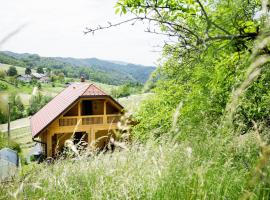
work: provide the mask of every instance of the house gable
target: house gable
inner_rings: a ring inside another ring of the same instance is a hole
[[[111,97],[104,92],[93,84],[85,83],[74,83],[64,90],[54,98],[32,117],[30,121],[32,132],[32,137],[36,137],[48,126],[65,113],[65,114],[70,111],[69,115],[76,111],[71,111],[72,107],[76,106],[76,103],[80,100],[78,99],[83,99],[87,98],[88,99],[93,98],[108,99],[113,104],[118,107],[119,110],[122,110],[123,108],[120,104]]]

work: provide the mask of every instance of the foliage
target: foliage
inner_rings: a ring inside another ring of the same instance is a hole
[[[77,159],[56,160],[54,164],[50,165],[44,163],[37,165],[32,165],[24,166],[21,177],[12,182],[0,186],[0,198],[7,199],[13,194],[17,198],[27,197],[33,199],[45,198],[50,199],[145,199],[239,199],[248,191],[255,194],[252,199],[266,199],[269,194],[266,184],[269,177],[269,173],[264,173],[263,177],[263,181],[256,182],[256,186],[251,188],[247,186],[250,179],[250,171],[256,167],[256,160],[258,157],[258,141],[253,131],[243,137],[236,136],[232,137],[210,137],[207,141],[203,140],[199,137],[192,138],[179,144],[168,142],[158,144],[154,141],[148,140],[144,146],[137,144],[130,145],[128,151],[115,151],[113,154],[109,153],[105,154],[101,153],[93,156],[83,156]],[[163,137],[163,142],[167,139]],[[270,171],[267,167],[266,172]],[[23,189],[17,190],[22,187]]]
[[[16,67],[12,66],[11,65],[7,71],[7,75],[10,76],[16,76],[18,73]]]
[[[38,67],[37,69],[37,73],[44,74],[44,72],[43,67]]]
[[[5,54],[7,53],[1,52],[0,53],[0,63],[9,64],[9,65],[18,66],[25,67],[25,63],[22,61],[17,59],[12,56]]]
[[[29,108],[27,110],[28,115],[32,115],[36,113],[38,111],[52,99],[50,96],[44,96],[40,93],[38,93],[38,94],[34,96],[31,98]]]
[[[0,108],[0,124],[6,123],[7,121],[7,116]]]
[[[4,83],[0,82],[0,91],[7,90],[8,89],[8,85]]]
[[[181,102],[183,103],[180,110],[180,114],[177,118],[177,128],[181,130],[180,139],[200,134],[207,128],[214,134],[222,125],[228,104],[230,104],[232,91],[242,83],[252,60],[247,58],[252,56],[269,55],[268,47],[261,49],[255,55],[251,54],[255,41],[260,35],[261,39],[268,37],[268,29],[264,30],[264,19],[262,11],[258,12],[261,8],[261,2],[256,0],[232,1],[225,0],[217,1],[205,1],[199,0],[184,2],[173,0],[168,1],[164,0],[157,1],[153,0],[119,0],[116,6],[117,11],[123,14],[130,13],[135,15],[134,20],[144,20],[149,22],[148,32],[161,33],[173,38],[170,43],[166,43],[163,49],[162,63],[157,74],[159,78],[154,85],[155,97],[145,102],[136,116],[136,120],[140,123],[134,128],[134,134],[142,139],[148,138],[151,131],[155,130],[156,137],[168,132],[174,134],[171,130],[171,124],[175,121],[174,114]],[[252,120],[268,122],[270,111],[267,107],[270,96],[267,88],[269,76],[268,64],[265,64],[262,73],[254,83],[249,87],[240,100],[234,120],[234,129],[240,128],[243,133],[252,127]]]
[[[7,138],[7,133],[4,133],[0,132],[0,149],[4,148],[6,147],[11,149],[17,152],[18,153],[22,152],[21,151],[21,148],[19,144],[12,140],[10,140],[9,144]]]
[[[119,98],[129,96],[129,95],[139,93],[142,89],[142,85],[138,83],[136,84],[128,83],[130,84],[125,84],[111,90],[111,95],[116,98]]]
[[[11,93],[9,97],[10,109],[10,117],[11,121],[22,118],[25,116],[25,109],[20,97],[20,96],[13,93],[12,94]]]
[[[46,68],[46,71],[49,71],[51,75],[57,75],[62,74],[66,77],[73,78],[80,78],[82,74],[85,75],[85,78],[95,82],[99,82],[114,85],[120,85],[131,82],[134,83],[144,83],[148,79],[150,75],[155,69],[155,67],[148,67],[144,66],[125,63],[120,63],[109,61],[101,60],[94,58],[86,59],[64,58],[56,57],[58,58],[42,57],[34,54],[18,54],[11,52],[4,52],[0,54],[0,63],[12,64],[12,62],[5,60],[1,61],[1,55],[8,57],[8,58],[23,64],[17,64],[17,66],[27,66],[31,68],[37,68],[41,71],[41,68]],[[62,81],[62,75],[60,77]]]
[[[27,67],[25,70],[25,74],[28,75],[30,75],[32,72],[30,67]]]

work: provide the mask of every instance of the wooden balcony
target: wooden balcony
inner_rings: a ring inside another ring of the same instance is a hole
[[[97,125],[106,124],[110,125],[111,124],[115,124],[120,121],[121,115],[117,114],[108,115],[98,115],[80,116],[62,117],[63,118],[59,119],[59,126],[76,126],[79,121],[80,121],[80,124],[78,125]]]

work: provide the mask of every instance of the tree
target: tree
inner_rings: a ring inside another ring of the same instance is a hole
[[[25,112],[24,106],[21,100],[20,96],[17,95],[13,93],[11,95],[10,93],[9,99],[11,110],[11,120],[14,120],[22,118],[25,116],[24,113],[25,115],[24,110]]]
[[[156,83],[155,97],[145,102],[137,116],[139,123],[134,130],[136,134],[146,135],[155,130],[155,135],[159,136],[171,130],[173,122],[171,118],[182,101],[181,114],[176,126],[181,129],[181,136],[196,134],[201,134],[207,126],[214,134],[227,111],[227,107],[230,103],[232,91],[240,85],[249,71],[250,64],[260,58],[266,60],[261,67],[263,74],[259,73],[251,79],[250,83],[255,82],[252,86],[246,88],[246,92],[240,100],[240,104],[237,108],[237,113],[234,117],[234,125],[243,124],[249,128],[252,124],[253,119],[267,123],[270,111],[267,107],[270,102],[270,95],[267,89],[267,81],[270,77],[267,61],[270,53],[269,45],[262,45],[255,50],[252,48],[261,40],[270,36],[267,25],[269,5],[257,0],[238,0],[232,1],[226,0],[214,1],[199,0],[189,1],[167,0],[118,0],[116,7],[116,13],[124,14],[128,13],[135,16],[119,23],[108,23],[108,25],[95,28],[88,28],[85,33],[93,33],[97,31],[126,23],[136,23],[142,21],[148,21],[147,32],[168,36],[168,40],[164,43],[163,52],[163,62],[159,71],[159,79]]]
[[[58,78],[59,82],[64,83],[65,81],[65,74],[62,72],[58,74]]]
[[[17,71],[16,67],[12,66],[11,65],[7,71],[7,75],[10,76],[16,76],[18,74]]]
[[[25,70],[25,74],[28,75],[32,74],[31,73],[31,68],[27,67]]]
[[[32,115],[34,114],[41,109],[44,105],[48,103],[52,98],[48,96],[44,96],[40,93],[38,93],[38,94],[34,96],[30,99],[30,103],[29,107],[27,111],[28,115]]]
[[[44,71],[42,67],[38,67],[37,69],[37,73],[45,74],[44,73]]]

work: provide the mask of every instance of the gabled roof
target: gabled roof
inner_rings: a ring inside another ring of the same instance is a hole
[[[123,108],[121,105],[103,91],[93,84],[85,83],[86,82],[83,82],[79,83],[74,83],[69,86],[60,93],[55,97],[47,104],[40,110],[34,115],[31,117],[30,122],[32,133],[32,137],[35,137],[40,133],[58,117],[65,111],[76,101],[81,97],[99,97],[97,96],[105,97],[107,96],[117,103],[121,108]]]

